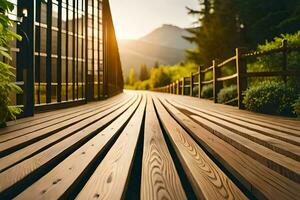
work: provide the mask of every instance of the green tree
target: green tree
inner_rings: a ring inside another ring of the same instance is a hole
[[[197,50],[188,50],[188,58],[196,63],[203,64],[210,66],[213,59],[222,59],[232,55],[235,48],[239,43],[239,30],[237,27],[236,17],[235,6],[232,0],[213,0],[215,1],[207,0],[201,1],[199,0],[199,4],[202,9],[198,10],[189,9],[189,14],[197,17],[197,21],[195,23],[199,26],[188,30],[193,36],[185,37],[187,40],[196,44],[198,48]]]
[[[136,75],[135,68],[133,67],[131,67],[129,72],[128,81],[129,86],[130,85],[134,85],[137,80],[136,79]]]
[[[156,69],[159,68],[160,64],[157,60],[154,64],[154,67],[152,67]]]
[[[10,55],[10,42],[16,39],[22,40],[20,36],[10,30],[14,23],[8,17],[7,13],[12,11],[14,9],[14,5],[6,0],[1,0],[0,3],[0,54],[7,62],[0,61],[0,126],[5,126],[6,121],[9,119],[15,119],[17,114],[18,114],[22,111],[20,109],[13,106],[11,100],[8,96],[13,92],[21,93],[21,89],[15,84],[12,81],[15,76],[13,72],[14,68],[8,64],[12,59]]]
[[[140,67],[140,75],[139,80],[143,81],[148,79],[149,77],[147,66],[148,65],[142,64]]]
[[[192,49],[187,51],[187,58],[195,63],[209,65],[213,59],[224,59],[234,54],[234,49],[237,47],[244,47],[253,48],[257,46],[257,44],[273,38],[283,33],[296,33],[300,28],[300,5],[299,0],[251,0],[247,1],[243,0],[199,0],[199,8],[201,9],[196,10],[188,8],[188,14],[194,16],[196,27],[189,29],[191,36],[185,38],[189,41],[197,45],[197,49]]]
[[[150,81],[152,84],[153,88],[156,88],[161,87],[167,85],[171,83],[171,77],[166,72],[164,68],[160,67],[161,68],[153,69],[151,73]]]

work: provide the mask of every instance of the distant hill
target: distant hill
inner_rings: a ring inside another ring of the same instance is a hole
[[[119,41],[119,48],[123,69],[124,74],[127,75],[131,66],[135,67],[137,73],[139,73],[139,68],[141,64],[145,64],[149,67],[152,67],[157,60],[160,64],[173,65],[185,59],[185,49],[192,48],[194,47],[187,41],[182,38],[183,35],[188,35],[189,33],[184,29],[171,25],[164,25],[161,27],[156,29],[150,33],[143,37],[137,40],[123,40]]]

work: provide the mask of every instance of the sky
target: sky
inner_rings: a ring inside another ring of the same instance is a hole
[[[164,24],[170,24],[178,26],[184,28],[192,26],[193,18],[187,14],[186,6],[193,8],[197,8],[198,4],[198,0],[110,0],[111,10],[112,14],[117,37],[119,39],[137,39],[143,36]]]

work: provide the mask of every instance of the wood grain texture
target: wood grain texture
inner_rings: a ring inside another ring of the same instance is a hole
[[[108,106],[102,107],[103,108],[97,110],[98,114],[96,114],[90,118],[88,118],[77,123],[44,139],[30,145],[24,148],[12,153],[7,156],[0,158],[0,172],[18,162],[24,160],[22,159],[28,158],[37,151],[48,146],[49,145],[64,138],[68,137],[73,134],[82,129],[104,117],[109,114],[123,105],[127,103],[127,100],[123,102],[115,105],[113,104]]]
[[[209,115],[203,112],[196,111],[195,109],[192,109],[188,106],[176,103],[172,101],[169,101],[171,104],[178,108],[188,111],[192,117],[196,119],[196,118],[200,117],[205,119],[231,131],[240,135],[266,147],[276,152],[277,152],[294,159],[298,161],[300,161],[300,147],[282,140],[264,135],[259,132],[248,129],[235,124],[216,117],[214,116]],[[300,138],[290,136],[294,141],[295,143],[300,144]]]
[[[0,155],[0,200],[9,195],[14,196],[18,194],[17,199],[55,199],[68,197],[70,193],[80,188],[78,199],[117,199],[124,198],[128,191],[128,183],[132,183],[130,178],[140,178],[141,184],[136,186],[141,188],[140,199],[186,199],[185,190],[187,186],[183,184],[176,173],[185,174],[198,199],[246,199],[244,195],[237,186],[246,190],[257,199],[279,199],[287,200],[300,199],[299,157],[300,145],[300,121],[286,118],[257,114],[239,110],[233,107],[215,104],[210,101],[184,96],[146,92],[126,91],[125,94],[117,96],[102,102],[95,102],[85,105],[41,114],[9,123],[9,128],[0,130],[0,149],[6,151]],[[137,174],[132,167],[143,163],[141,177],[132,177]],[[171,147],[179,160],[174,160],[169,151]],[[145,99],[139,104],[142,95],[147,95],[149,99],[147,105]],[[143,154],[139,153],[136,158],[137,148],[143,145]],[[12,140],[16,141],[4,149],[3,144]],[[144,135],[144,141],[139,140],[141,130]],[[181,166],[175,169],[174,163]],[[16,192],[20,185],[22,191]],[[164,136],[168,137],[167,145]],[[141,129],[144,122],[146,128]],[[162,132],[162,128],[166,130],[166,134]],[[142,121],[145,112],[145,122]],[[87,184],[82,188],[86,180]],[[130,189],[135,187],[131,185]]]
[[[196,194],[199,199],[247,199],[243,193],[239,189],[206,154],[188,134],[168,113],[158,100],[154,98],[155,105],[159,111],[159,116],[168,134],[178,156],[182,164]]]
[[[243,110],[239,110],[238,108],[230,106],[228,106],[220,104],[215,104],[211,101],[202,99],[200,100],[196,98],[188,97],[187,96],[183,97],[178,95],[174,95],[164,94],[165,98],[175,99],[182,102],[183,103],[197,107],[205,108],[206,109],[226,115],[237,116],[242,118],[246,120],[251,120],[256,121],[256,123],[262,124],[266,126],[273,127],[281,129],[286,129],[289,133],[291,129],[296,135],[300,136],[300,120],[298,119],[281,117],[277,116],[261,114],[259,113],[255,113]]]
[[[243,118],[236,115],[231,115],[223,112],[219,112],[216,110],[211,110],[206,107],[204,108],[197,107],[190,104],[184,103],[180,101],[171,99],[169,100],[173,102],[173,101],[184,106],[186,106],[196,111],[198,111],[226,121],[254,131],[256,131],[262,134],[288,142],[295,145],[300,146],[300,135],[299,131],[294,131],[296,130],[289,129],[282,127],[274,126],[254,120],[246,120]]]
[[[144,135],[144,145],[142,166],[141,189],[141,194],[140,196],[142,200],[156,200],[163,199],[182,200],[187,199],[181,183],[171,156],[161,130],[160,125],[155,112],[153,103],[152,99],[149,95],[148,98],[146,112],[145,126]]]
[[[61,121],[58,123],[37,131],[18,137],[8,141],[1,144],[0,149],[0,154],[16,146],[24,145],[29,144],[48,136],[56,132],[64,129],[81,121],[87,119],[92,120],[94,115],[95,115],[102,111],[95,109],[92,111],[64,121]],[[115,104],[110,105],[112,106],[117,105],[118,105],[119,102]],[[107,107],[108,109],[110,106]]]
[[[248,139],[241,136],[210,121],[195,115],[191,117],[194,119],[204,127],[209,130],[216,135],[227,142],[260,162],[271,169],[299,183],[300,183],[300,173],[299,162],[283,155],[273,151]],[[184,107],[187,110],[193,112],[190,108]],[[181,105],[176,104],[177,107]]]
[[[20,119],[14,122],[9,122],[7,127],[0,129],[0,143],[7,139],[3,136],[8,134],[11,137],[15,137],[22,134],[35,131],[41,129],[39,128],[47,127],[47,124],[51,123],[54,124],[52,121],[65,117],[75,114],[80,115],[81,112],[84,112],[91,111],[96,108],[100,108],[102,107],[121,100],[122,99],[130,98],[130,96],[134,94],[128,95],[123,94],[121,95],[117,95],[117,97],[112,98],[96,104],[94,103],[84,105],[73,108],[61,109],[60,110],[37,114],[33,117],[25,118]]]
[[[95,131],[99,130],[102,127],[108,124],[115,119],[132,105],[137,99],[133,99],[125,105],[110,114],[104,118],[98,121],[93,124],[60,142],[56,144],[36,155],[24,161],[5,171],[0,174],[0,179],[4,181],[0,181],[0,192],[1,192],[12,186],[19,181],[33,172],[40,167],[46,164],[57,157],[60,153],[61,154],[71,147],[87,137]]]
[[[256,161],[256,160],[232,146],[212,133],[205,129],[164,100],[165,97],[160,96],[160,97],[167,109],[178,122],[200,143],[232,174],[239,180],[241,184],[251,192],[257,199],[299,199],[300,185],[289,179],[281,175]]]
[[[113,138],[117,137],[117,133],[119,132],[138,106],[140,101],[140,97],[130,108],[107,127],[93,138],[73,153],[57,166],[27,189],[25,191],[18,195],[16,199],[57,199],[61,197],[71,186],[76,181],[81,181],[78,180],[96,158],[99,157],[108,144],[110,144]]]
[[[142,102],[117,140],[103,160],[97,168],[87,183],[79,194],[75,199],[107,199],[107,200],[124,198],[124,194],[125,192],[129,174],[132,165],[133,159],[135,152],[140,131],[141,131],[143,117],[145,110],[146,103],[146,99],[143,98]]]

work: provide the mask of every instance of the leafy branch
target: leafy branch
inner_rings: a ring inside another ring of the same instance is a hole
[[[0,60],[0,126],[4,126],[6,121],[9,119],[15,119],[17,115],[21,113],[21,109],[13,106],[10,98],[10,94],[15,93],[21,93],[22,89],[11,81],[15,78],[13,71],[16,69],[9,64],[12,59],[10,52],[10,42],[14,40],[21,40],[23,37],[10,30],[13,26],[13,21],[9,19],[8,14],[10,12],[14,9],[14,5],[6,0],[1,0],[0,3],[0,55],[6,62]]]

